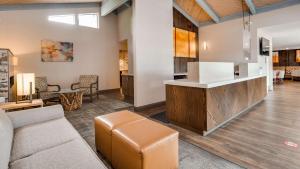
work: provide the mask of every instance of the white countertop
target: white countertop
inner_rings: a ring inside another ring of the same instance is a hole
[[[170,80],[164,81],[164,84],[172,85],[183,86],[189,87],[206,88],[211,88],[225,85],[230,84],[236,83],[240,82],[254,79],[267,76],[264,74],[260,74],[262,75],[257,75],[246,77],[237,77],[231,80],[229,80],[217,82],[208,83],[204,84],[200,84],[199,82],[195,81],[191,81],[187,79],[174,80]]]
[[[189,74],[186,72],[184,73],[174,73],[174,76],[187,76]]]

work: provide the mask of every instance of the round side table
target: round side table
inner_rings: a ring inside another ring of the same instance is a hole
[[[84,90],[77,89],[77,90],[66,89],[62,89],[59,93],[60,93],[60,101],[65,111],[72,111],[81,108],[82,104],[82,99],[84,91]]]

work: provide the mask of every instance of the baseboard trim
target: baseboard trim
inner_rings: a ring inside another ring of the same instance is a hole
[[[134,111],[141,111],[153,108],[160,106],[162,106],[166,104],[166,102],[164,101],[160,102],[158,102],[142,106],[138,107],[134,107]]]
[[[120,88],[114,88],[116,89],[111,89],[101,90],[100,89],[99,94],[105,94],[110,93],[119,92],[120,90]]]

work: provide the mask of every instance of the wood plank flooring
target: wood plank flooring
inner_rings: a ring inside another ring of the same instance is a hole
[[[181,134],[184,139],[208,151],[216,154],[224,158],[247,168],[264,168],[281,169],[285,168],[292,169],[300,169],[300,149],[285,145],[286,140],[300,145],[300,82],[287,82],[283,85],[275,86],[274,92],[270,92],[264,101],[260,104],[256,106],[247,113],[239,117],[227,125],[206,137],[203,137],[191,132],[182,131]]]
[[[288,81],[281,85],[276,85],[274,91],[269,93],[265,100],[247,112],[216,131],[205,137],[198,134],[173,125],[169,125],[179,131],[181,139],[193,144],[219,156],[247,168],[278,169],[300,169],[300,86],[300,82],[292,82]],[[291,144],[292,146],[285,145],[287,143]],[[151,114],[148,110],[147,114]]]

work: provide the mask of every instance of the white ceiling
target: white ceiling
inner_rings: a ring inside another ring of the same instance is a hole
[[[299,48],[300,48],[300,22],[295,22],[297,23],[292,23],[283,25],[279,25],[270,27],[264,28],[262,30],[271,35],[273,40],[273,48],[274,50],[290,48],[288,49]]]

